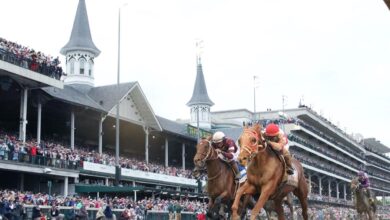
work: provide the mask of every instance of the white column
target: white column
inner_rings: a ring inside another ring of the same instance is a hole
[[[132,191],[134,192],[134,202],[137,202],[137,190]],[[134,180],[133,183],[133,187],[137,186],[136,185]]]
[[[328,181],[328,194],[330,200],[331,194],[331,182],[329,178]]]
[[[103,119],[104,121],[103,117],[100,117],[99,122],[99,143],[98,148],[99,154],[102,154],[102,145],[103,141],[102,143],[103,139],[102,141],[103,137]]]
[[[165,138],[165,167],[168,167],[169,163],[168,165],[168,151],[169,153],[168,144],[168,138]]]
[[[24,96],[23,90],[21,90],[20,97],[20,112],[19,116],[20,114],[19,121],[19,140],[23,140],[23,116]]]
[[[336,185],[336,189],[337,199],[339,199],[339,192],[340,194],[339,189],[339,182],[337,182]]]
[[[186,154],[185,149],[185,143],[182,143],[182,168],[184,171],[186,166],[185,165],[185,152]]]
[[[64,177],[64,196],[67,196],[68,194],[68,178],[70,177]]]
[[[145,135],[145,161],[147,165],[149,161],[148,162],[149,154],[149,129],[146,127],[144,127]]]
[[[26,88],[24,88],[23,93],[24,93],[23,98],[23,125],[22,130],[23,136],[22,134],[23,138],[23,145],[25,145],[26,139],[26,133],[27,117],[27,101],[28,89]]]
[[[322,177],[318,177],[319,183],[319,195],[322,196]]]
[[[109,184],[109,179],[107,177],[105,180],[105,185],[108,186]]]
[[[40,100],[38,100],[37,115],[37,141],[38,145],[40,144],[41,140],[41,119],[42,105]]]
[[[345,183],[343,188],[344,194],[344,200],[348,199],[346,197],[346,183]]]
[[[74,134],[75,130],[75,115],[73,109],[71,112],[71,132],[70,137],[71,135],[71,140],[69,141],[71,141],[70,145],[72,150],[74,150],[74,138],[75,138],[74,136],[75,132]]]

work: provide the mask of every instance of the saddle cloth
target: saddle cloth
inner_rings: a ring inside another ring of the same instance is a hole
[[[293,165],[292,163],[292,165],[294,168],[294,173],[291,175],[287,175],[286,173],[283,179],[283,182],[286,182],[286,184],[294,187],[298,187],[298,175],[297,168],[294,163]]]

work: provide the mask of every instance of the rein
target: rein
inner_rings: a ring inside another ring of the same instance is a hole
[[[252,137],[257,141],[250,146],[245,146],[244,145],[244,150],[245,150],[252,155],[253,154],[255,154],[263,152],[267,148],[267,144],[264,141],[261,135],[259,134],[255,131],[247,129],[245,129],[244,132],[244,134],[247,134]],[[260,139],[259,137],[260,135]],[[250,147],[250,150],[249,148]]]
[[[207,141],[208,147],[209,145],[208,150],[206,154],[204,152],[200,153],[197,153],[198,156],[200,154],[201,156],[205,155],[206,156],[202,158],[201,161],[204,165],[206,161],[215,159],[217,158],[210,158],[213,152],[213,147],[211,145],[210,141]]]

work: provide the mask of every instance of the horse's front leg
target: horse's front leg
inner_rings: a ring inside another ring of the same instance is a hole
[[[260,196],[256,204],[252,210],[250,219],[253,220],[255,220],[260,211],[263,207],[265,203],[268,199],[271,194],[275,189],[276,183],[274,182],[268,182],[268,184],[262,187]]]
[[[206,215],[211,218],[212,214],[212,212],[211,211],[214,205],[214,199],[213,198],[209,198],[208,209]]]
[[[243,185],[237,190],[236,194],[232,207],[231,206],[232,212],[232,220],[240,219],[239,215],[238,214],[238,209],[241,197],[244,193],[253,195],[255,191],[255,187],[247,182],[245,182],[244,185]]]

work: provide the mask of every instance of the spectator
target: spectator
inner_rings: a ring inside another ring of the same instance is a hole
[[[50,212],[51,220],[55,220],[59,219],[59,214],[60,214],[57,206],[53,204],[51,209]]]
[[[85,207],[85,205],[82,205],[80,209],[76,215],[76,220],[88,220],[88,213]]]
[[[104,211],[104,213],[105,219],[109,220],[114,219],[114,217],[111,206],[112,206],[111,202],[109,205],[108,203]]]
[[[97,214],[96,215],[96,220],[105,220],[105,215],[103,211],[103,207],[100,207],[98,210]]]
[[[41,220],[42,213],[41,212],[39,205],[35,205],[33,208],[32,213],[32,219],[35,220]]]

